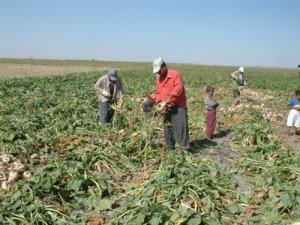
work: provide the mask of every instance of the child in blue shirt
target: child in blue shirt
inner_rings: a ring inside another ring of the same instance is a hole
[[[288,103],[289,108],[291,109],[288,116],[287,123],[288,129],[288,133],[289,135],[293,135],[296,134],[298,128],[299,130],[300,128],[300,90],[296,90],[295,93],[295,98]]]

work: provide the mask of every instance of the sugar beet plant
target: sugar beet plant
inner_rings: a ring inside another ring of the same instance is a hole
[[[284,224],[296,220],[299,216],[299,158],[292,149],[283,148],[268,124],[256,111],[244,111],[240,113],[246,121],[242,124],[236,124],[227,129],[232,131],[235,142],[243,156],[238,160],[240,173],[244,172],[253,177],[254,187],[250,193],[241,193],[233,184],[229,174],[221,169],[212,158],[199,159],[196,155],[183,151],[175,151],[170,154],[165,154],[162,133],[162,121],[160,117],[145,116],[142,111],[143,99],[155,89],[155,79],[150,70],[135,70],[120,71],[124,83],[126,94],[123,108],[116,114],[113,123],[105,126],[98,126],[98,98],[93,86],[101,74],[97,73],[73,74],[57,77],[14,79],[2,80],[0,84],[0,152],[10,154],[14,160],[20,160],[32,173],[32,177],[14,182],[10,190],[0,191],[0,219],[3,224],[84,224],[96,217],[99,223],[114,224],[238,224],[246,223],[271,224]],[[173,65],[182,72],[188,98],[190,134],[191,140],[201,139],[205,125],[203,101],[204,89],[207,84],[221,84],[216,88],[225,92],[218,95],[221,104],[229,104],[231,95],[229,73],[234,69],[229,67],[187,66]],[[250,85],[256,78],[257,69],[252,69],[248,77]],[[270,91],[279,85],[273,84],[269,86]],[[1,168],[6,168],[10,165],[4,163]],[[196,151],[202,151],[204,147],[200,146]],[[256,84],[255,88],[266,88]],[[37,157],[31,157],[34,153]]]
[[[195,160],[191,154],[184,155],[182,152],[172,152],[167,158],[151,176],[136,188],[130,190],[120,197],[127,200],[123,203],[126,207],[115,215],[112,224],[188,224],[190,225],[203,224],[234,223],[238,217],[241,217],[244,213],[243,207],[240,206],[241,202],[236,191],[235,191],[228,178],[222,173],[214,162],[207,159]]]
[[[299,168],[300,162],[299,154],[292,149],[285,147],[281,145],[275,132],[269,122],[266,121],[259,112],[251,109],[242,109],[240,115],[243,119],[243,123],[239,124],[233,124],[231,128],[234,132],[234,140],[240,147],[241,152],[245,156],[240,159],[240,166],[254,177],[253,183],[255,187],[252,191],[252,196],[248,200],[248,204],[254,206],[257,211],[250,219],[253,223],[266,224],[264,223],[280,224],[295,220],[300,217],[300,196],[300,172]]]

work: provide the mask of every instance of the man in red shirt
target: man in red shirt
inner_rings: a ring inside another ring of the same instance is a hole
[[[175,147],[175,142],[182,148],[188,150],[189,148],[188,120],[187,115],[187,108],[185,90],[182,80],[181,74],[177,71],[168,68],[166,64],[162,58],[158,58],[153,61],[153,73],[158,74],[156,84],[156,101],[157,107],[164,111],[164,129],[166,146],[167,150],[173,150]]]

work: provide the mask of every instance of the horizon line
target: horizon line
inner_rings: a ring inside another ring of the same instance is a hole
[[[35,57],[27,58],[22,58],[14,57],[10,58],[4,57],[0,57],[0,60],[30,60],[35,61],[33,60],[40,61],[38,60],[55,61],[77,61],[96,62],[108,62],[113,63],[111,62],[122,63],[147,63],[152,64],[152,61],[136,61],[116,60],[102,60],[93,58],[91,59],[77,59],[67,58],[63,59],[59,58],[33,58]],[[168,61],[165,63],[169,64],[182,65],[201,66],[208,66],[227,67],[239,67],[241,66],[251,68],[257,68],[276,69],[295,69],[300,68],[300,64],[295,66],[296,67],[290,67],[262,66],[258,65],[256,66],[238,65],[234,65],[214,64],[202,64],[196,63],[178,62],[174,62]]]

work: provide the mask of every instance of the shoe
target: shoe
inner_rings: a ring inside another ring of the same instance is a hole
[[[204,146],[216,146],[217,144],[218,143],[214,141],[210,138],[205,138],[204,141]]]
[[[196,153],[197,151],[197,149],[191,146],[190,146],[188,150],[186,150],[192,153]]]
[[[288,136],[294,136],[295,134],[295,132],[293,131],[289,131],[288,134]]]

